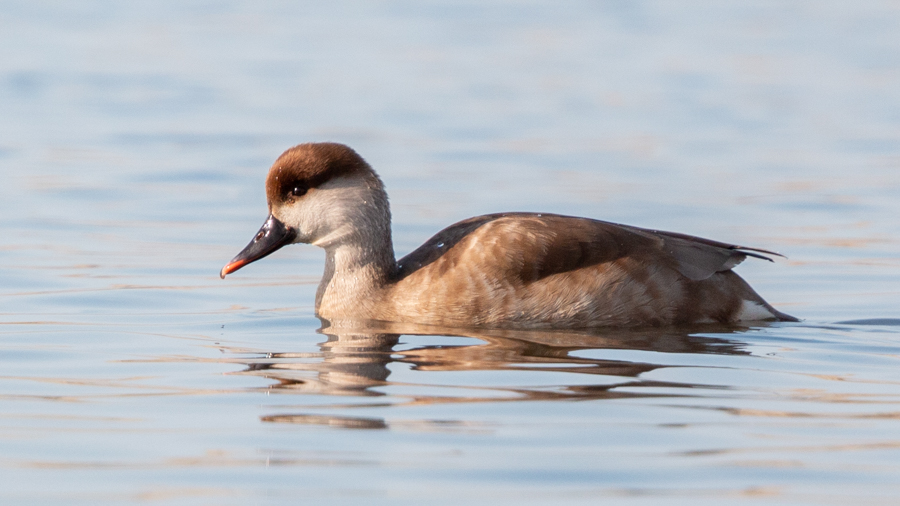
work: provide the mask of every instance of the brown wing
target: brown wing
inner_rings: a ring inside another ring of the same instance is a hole
[[[434,262],[442,257],[458,243],[484,224],[503,216],[501,213],[470,218],[456,223],[440,231],[415,250],[398,261],[398,280],[421,268]]]
[[[638,258],[643,261],[668,264],[690,280],[705,279],[720,271],[729,270],[749,256],[770,259],[757,253],[778,254],[680,234],[643,229],[590,219],[547,214],[521,213],[505,213],[475,217],[457,223],[441,231],[398,262],[398,280],[427,265],[434,264],[435,274],[443,273],[461,263],[466,264],[474,260],[513,275],[526,282],[533,281],[555,274],[613,261],[626,256]]]
[[[774,261],[767,255],[784,256],[774,252],[762,249],[744,247],[679,233],[642,229],[635,227],[621,226],[640,234],[645,234],[656,237],[662,240],[662,249],[678,263],[678,269],[681,274],[693,280],[701,280],[709,277],[716,272],[729,270],[742,262],[748,256],[765,260]]]

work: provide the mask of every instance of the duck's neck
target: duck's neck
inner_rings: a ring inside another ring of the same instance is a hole
[[[372,308],[377,304],[378,294],[391,279],[397,268],[393,249],[390,225],[389,210],[386,215],[374,220],[370,218],[364,224],[357,223],[347,227],[346,233],[337,233],[330,240],[316,243],[325,249],[326,255],[324,274],[316,295],[316,311],[321,316],[327,318],[337,315],[365,318],[373,318]]]

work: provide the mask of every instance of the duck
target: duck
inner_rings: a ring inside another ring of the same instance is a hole
[[[315,294],[315,315],[329,323],[369,321],[411,323],[459,328],[556,329],[681,326],[706,323],[737,324],[759,321],[799,321],[771,306],[731,269],[749,257],[772,261],[778,253],[676,233],[647,229],[586,218],[544,213],[508,212],[472,217],[446,227],[399,261],[393,251],[390,206],[384,184],[372,167],[353,149],[337,142],[302,143],[283,152],[269,169],[265,184],[269,216],[249,244],[219,271],[222,278],[293,243],[313,244],[325,250],[324,274]]]

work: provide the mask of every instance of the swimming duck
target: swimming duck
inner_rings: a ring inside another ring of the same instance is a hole
[[[383,182],[367,162],[351,148],[337,143],[305,143],[286,150],[272,165],[265,182],[269,216],[252,241],[220,271],[221,278],[291,243],[308,243],[324,248],[326,255],[324,274],[315,296],[316,315],[331,322],[370,320],[462,327],[527,328],[570,328],[684,325],[708,322],[727,323],[768,320],[798,321],[772,307],[731,269],[749,256],[769,260],[775,252],[733,245],[677,233],[652,230],[579,217],[519,212],[492,214],[470,218],[447,227],[399,261],[395,259],[391,234],[391,213]]]

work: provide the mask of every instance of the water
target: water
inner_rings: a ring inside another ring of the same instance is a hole
[[[900,224],[900,10],[886,1],[747,4],[707,2],[555,3],[332,2],[318,5],[182,2],[143,5],[99,1],[70,3],[0,2],[0,497],[5,504],[292,504],[300,501],[345,504],[479,503],[774,504],[894,504],[900,491]],[[284,148],[313,139],[350,143],[380,171],[392,198],[396,249],[401,256],[452,221],[487,212],[518,210],[582,215],[779,250],[790,258],[773,264],[749,260],[737,270],[775,306],[805,321],[756,327],[578,333],[469,332],[408,326],[344,331],[321,329],[311,307],[323,257],[315,247],[290,247],[221,281],[216,273],[252,236],[266,215],[262,181],[267,167]]]

